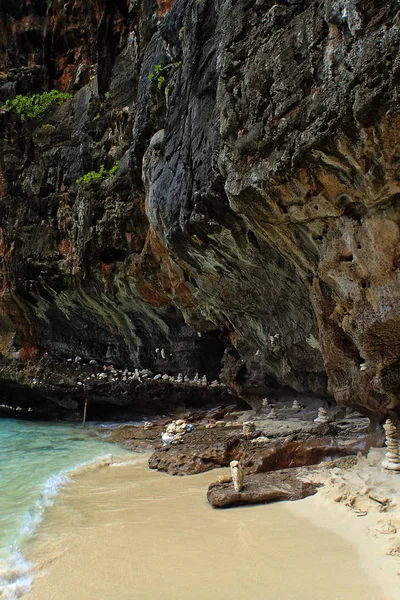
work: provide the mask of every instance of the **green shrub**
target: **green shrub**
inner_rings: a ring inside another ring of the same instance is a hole
[[[157,64],[155,67],[153,72],[148,75],[148,79],[156,84],[158,89],[162,90],[165,83],[165,77],[166,76],[162,75],[162,71],[167,67],[162,68],[161,64]]]
[[[110,176],[113,176],[117,170],[119,165],[119,161],[117,161],[109,171],[110,172],[108,172]]]
[[[8,111],[15,110],[22,121],[29,120],[33,120],[43,116],[45,113],[51,106],[65,102],[72,99],[72,95],[68,93],[60,92],[57,90],[53,90],[40,94],[35,94],[28,96],[19,95],[12,100],[7,100],[5,104],[2,105],[2,108]]]
[[[118,160],[110,170],[106,170],[104,164],[100,165],[100,169],[98,172],[94,171],[91,171],[80,177],[76,181],[77,185],[83,183],[89,185],[95,181],[100,181],[109,176],[113,176],[118,168],[119,162]]]

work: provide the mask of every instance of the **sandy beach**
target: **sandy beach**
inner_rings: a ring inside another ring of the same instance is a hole
[[[25,552],[39,574],[25,600],[116,600],[186,599],[191,600],[242,600],[392,600],[397,599],[400,579],[396,574],[399,558],[383,556],[379,546],[369,539],[360,520],[323,494],[295,503],[283,503],[223,510],[211,509],[206,500],[206,489],[222,470],[184,478],[174,477],[148,470],[146,456],[141,456],[124,465],[105,467],[80,475],[59,497],[54,507],[49,509],[38,535]]]

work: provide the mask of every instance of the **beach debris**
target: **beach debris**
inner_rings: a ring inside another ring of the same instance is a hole
[[[158,373],[160,374],[156,374],[153,378],[153,380],[158,380],[162,378],[162,374]]]
[[[247,421],[243,423],[243,435],[248,436],[252,435],[255,432],[256,428],[255,423],[252,421]]]
[[[301,404],[299,403],[297,399],[296,398],[293,402],[292,407],[292,409],[299,410],[303,409],[302,408]]]
[[[251,440],[251,443],[256,444],[262,444],[267,443],[270,441],[268,437],[264,436],[260,436],[256,438]]]
[[[86,426],[87,410],[88,403],[87,399],[85,399],[83,413],[82,426],[84,427]]]
[[[360,363],[359,367],[360,371],[366,371],[367,369],[367,365],[364,361],[364,363]]]
[[[400,472],[400,467],[399,444],[398,439],[399,435],[397,431],[396,427],[391,419],[387,419],[384,425],[384,429],[386,434],[386,438],[385,442],[388,450],[385,454],[385,458],[382,463],[383,468],[386,470]]]
[[[244,473],[243,470],[240,465],[239,461],[235,460],[230,462],[231,476],[235,492],[240,492],[243,488]]]
[[[173,421],[166,426],[166,430],[161,436],[164,445],[171,443],[182,443],[183,441],[184,434],[193,431],[195,425],[187,423],[184,419],[178,419]]]
[[[268,415],[267,416],[268,419],[277,419],[278,417],[275,409],[273,405]]]
[[[149,421],[145,421],[143,426],[144,428],[144,430],[149,430],[153,428],[153,423]]]
[[[321,406],[318,410],[318,415],[316,419],[314,419],[314,422],[319,423],[328,423],[329,421],[328,417],[328,413],[326,409],[322,407]]]
[[[174,440],[174,435],[166,432],[163,432],[161,435],[161,440],[162,438],[163,445],[167,445],[172,442],[173,438]]]

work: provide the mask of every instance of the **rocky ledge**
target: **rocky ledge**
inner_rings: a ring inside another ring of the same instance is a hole
[[[216,508],[223,508],[241,505],[254,504],[259,504],[285,500],[290,501],[298,500],[315,494],[319,486],[315,483],[306,480],[307,474],[303,468],[300,475],[299,469],[289,469],[256,475],[251,475],[246,478],[246,483],[241,491],[235,491],[231,482],[218,482],[210,485],[207,494],[207,498],[210,504]]]

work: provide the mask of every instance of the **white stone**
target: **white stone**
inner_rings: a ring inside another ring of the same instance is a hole
[[[240,492],[243,488],[244,474],[243,470],[240,465],[239,461],[234,460],[236,461],[231,461],[230,464],[231,476],[234,488],[235,491]]]

